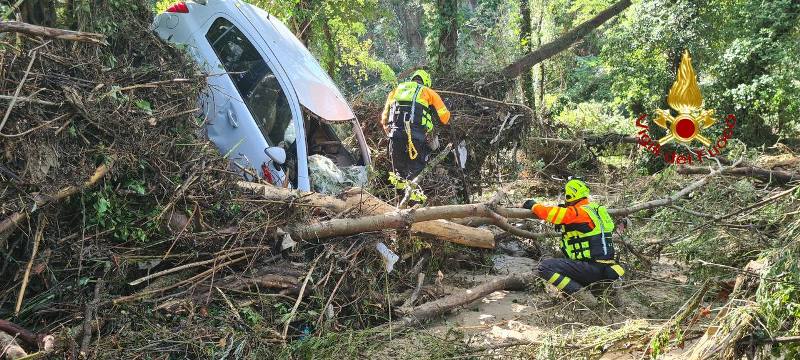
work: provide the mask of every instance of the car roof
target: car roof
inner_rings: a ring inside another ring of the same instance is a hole
[[[256,6],[237,1],[218,0],[214,2],[224,3],[230,8],[238,9],[258,31],[262,38],[266,42],[285,72],[290,78],[300,103],[307,109],[324,120],[333,121],[341,121],[353,119],[355,115],[346,100],[333,81],[303,44],[281,21]]]

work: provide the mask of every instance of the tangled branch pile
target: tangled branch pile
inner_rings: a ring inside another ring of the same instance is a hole
[[[197,117],[197,100],[205,82],[192,61],[179,50],[161,41],[147,29],[152,15],[143,2],[122,9],[94,14],[95,23],[114,23],[118,30],[106,33],[107,46],[13,34],[0,37],[0,102],[2,158],[0,165],[0,252],[3,256],[0,317],[41,333],[57,334],[56,350],[67,354],[109,357],[138,351],[140,344],[203,358],[210,355],[207,345],[227,341],[238,346],[235,351],[257,354],[322,322],[323,317],[311,319],[307,309],[324,308],[320,314],[358,317],[353,321],[367,327],[373,314],[387,311],[366,308],[386,297],[380,292],[355,291],[372,287],[368,272],[381,266],[372,257],[357,257],[367,245],[374,245],[374,238],[355,236],[348,243],[326,247],[303,243],[300,251],[281,254],[273,245],[288,221],[307,218],[310,207],[266,200],[234,186],[240,175],[228,171],[228,164],[201,135],[205,119]],[[231,314],[241,322],[228,333],[217,328],[216,319]],[[19,337],[22,346],[31,351],[41,344],[25,343],[26,336]],[[169,327],[151,325],[154,318],[161,318]],[[315,209],[316,217],[334,216]],[[152,307],[163,309],[160,314],[152,314]]]

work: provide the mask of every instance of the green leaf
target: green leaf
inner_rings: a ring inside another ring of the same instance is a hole
[[[128,189],[129,189],[135,192],[140,195],[144,195],[146,191],[143,183],[136,181],[132,181],[127,185]]]
[[[139,99],[134,102],[135,106],[140,109],[144,111],[148,114],[152,114],[152,109],[151,105],[149,101],[143,99]]]
[[[102,216],[103,215],[107,212],[110,207],[110,202],[106,199],[104,198],[100,198],[96,204],[95,207],[98,216]]]

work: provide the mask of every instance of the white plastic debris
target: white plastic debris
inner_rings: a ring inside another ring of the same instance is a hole
[[[399,260],[399,256],[393,253],[384,243],[380,242],[376,244],[376,248],[383,260],[386,271],[390,273],[393,269],[394,264]]]
[[[460,167],[463,169],[465,168],[467,159],[467,154],[468,154],[465,141],[463,140],[458,144],[457,149],[459,160]]]
[[[326,194],[331,194],[335,195],[341,193],[345,188],[352,187],[362,187],[366,185],[367,181],[367,170],[365,166],[353,166],[341,168],[336,166],[332,160],[322,155],[316,154],[308,157],[308,162],[309,174],[311,178],[311,186],[313,191]]]

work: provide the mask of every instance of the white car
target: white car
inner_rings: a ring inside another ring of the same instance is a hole
[[[244,2],[233,0],[199,0],[176,3],[154,18],[153,29],[162,39],[184,45],[208,75],[208,89],[200,100],[205,115],[207,136],[245,177],[262,177],[276,184],[310,191],[309,157],[320,154],[332,160],[337,167],[343,168],[369,165],[369,152],[360,126],[352,110],[341,93],[313,56],[286,26],[263,10]],[[352,151],[347,149],[336,134],[348,138]],[[348,128],[342,131],[332,126]]]

